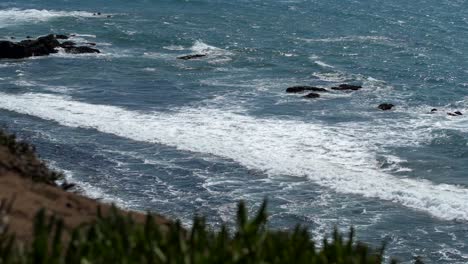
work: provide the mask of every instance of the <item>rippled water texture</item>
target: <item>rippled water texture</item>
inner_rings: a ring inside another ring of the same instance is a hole
[[[232,221],[237,201],[245,198],[253,211],[267,196],[272,228],[292,228],[297,222],[307,226],[318,240],[335,225],[344,230],[355,225],[359,239],[379,246],[382,241],[388,241],[387,253],[409,263],[413,256],[420,255],[429,263],[468,263],[468,26],[466,1],[310,1],[221,0],[179,1],[73,1],[51,0],[45,2],[20,0],[0,3],[0,38],[5,39],[56,33],[74,34],[71,40],[80,43],[94,42],[103,53],[90,55],[71,55],[60,52],[51,56],[20,60],[0,60],[0,125],[37,145],[41,156],[81,186],[87,195],[138,210],[148,210],[179,218],[188,225],[194,212],[205,214],[213,226]],[[301,94],[286,94],[285,89],[296,84],[328,88],[343,83],[362,85],[363,89],[351,92],[330,90],[317,99],[304,99]],[[186,61],[176,58],[188,54],[207,54],[204,58]],[[382,103],[393,103],[396,107],[390,111],[381,111],[376,107]],[[462,116],[448,116],[453,111],[463,112]]]

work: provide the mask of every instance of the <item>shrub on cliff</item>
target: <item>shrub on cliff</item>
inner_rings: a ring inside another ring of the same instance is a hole
[[[135,223],[130,216],[123,215],[116,210],[106,217],[100,214],[96,221],[78,228],[64,237],[63,221],[52,217],[47,217],[43,209],[36,215],[34,240],[29,248],[22,250],[12,247],[10,235],[0,235],[0,263],[67,263],[71,264],[96,263],[324,263],[350,263],[374,264],[383,262],[383,249],[376,250],[354,240],[354,234],[352,229],[346,240],[336,229],[331,240],[324,239],[322,247],[318,248],[305,228],[298,226],[293,231],[276,231],[267,229],[267,217],[265,203],[253,219],[248,219],[245,205],[240,202],[237,215],[237,230],[230,233],[225,225],[218,231],[212,231],[205,223],[204,218],[196,217],[190,230],[184,229],[178,221],[160,228],[149,213],[145,223]]]

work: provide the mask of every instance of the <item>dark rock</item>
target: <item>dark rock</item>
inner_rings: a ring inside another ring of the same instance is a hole
[[[391,110],[394,106],[393,104],[385,103],[381,104],[377,107],[380,109],[385,111],[386,110]]]
[[[188,60],[200,58],[207,56],[206,54],[191,54],[193,55],[188,55],[177,57],[177,59]]]
[[[289,93],[298,93],[306,91],[324,92],[328,92],[327,91],[325,88],[321,88],[310,86],[294,86],[286,89],[286,92]]]
[[[96,46],[96,43],[88,42],[89,43],[84,43],[91,46]]]
[[[33,37],[29,36],[26,36],[27,39],[31,39]]]
[[[74,46],[72,47],[65,47],[65,51],[68,53],[75,54],[94,53],[99,53],[101,52],[97,49],[92,48],[85,46],[80,46],[76,47]]]
[[[22,46],[9,41],[0,41],[0,58],[20,58],[24,57],[25,52],[25,48]]]
[[[58,52],[55,50],[60,44],[53,34],[41,37],[36,40],[32,40],[30,39],[21,41],[16,43],[8,41],[2,41],[0,44],[0,58],[7,58],[16,59],[29,57],[34,56],[43,56],[47,55]]]
[[[431,108],[431,113],[437,112],[439,110],[435,108],[433,108],[432,110]]]
[[[98,12],[97,15],[101,15],[101,12]]]
[[[16,38],[12,36],[12,37],[9,38],[11,39],[16,39]]]
[[[464,115],[459,111],[454,111],[456,112],[451,113],[453,112],[448,112],[447,115],[452,116],[457,116]]]
[[[64,190],[69,190],[77,186],[75,185],[77,184],[72,183],[64,182],[59,186]]]
[[[65,40],[69,38],[68,36],[62,34],[59,34],[55,35],[56,39],[60,39]]]
[[[314,98],[319,98],[320,96],[320,94],[314,93],[310,93],[302,97],[307,98],[311,98],[309,99]]]
[[[72,53],[99,53],[99,50],[86,47],[75,47],[76,44],[74,42],[68,41],[61,43],[57,40],[57,35],[51,34],[46,36],[40,37],[36,39],[29,39],[18,42],[0,41],[0,59],[4,58],[17,59],[30,57],[35,56],[43,56],[58,52],[56,48],[60,47],[64,48],[67,52]]]
[[[62,43],[61,42],[60,47],[65,48],[71,48],[77,45],[76,44],[76,43],[72,41],[66,41]]]
[[[107,18],[111,18],[112,16],[111,15],[107,15]]]
[[[355,91],[360,89],[363,87],[358,85],[356,85],[342,84],[337,87],[333,87],[330,89],[337,90],[351,90]]]

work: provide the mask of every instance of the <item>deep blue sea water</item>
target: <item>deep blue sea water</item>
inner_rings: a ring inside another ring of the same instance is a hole
[[[267,196],[272,228],[291,228],[298,223],[306,225],[317,239],[324,238],[334,225],[345,231],[354,225],[360,240],[379,246],[382,241],[388,242],[387,253],[409,264],[413,256],[420,255],[429,263],[468,263],[468,3],[464,0],[369,1],[333,0],[272,0],[124,1],[19,0],[0,2],[0,38],[35,36],[51,33],[75,34],[72,40],[80,43],[95,42],[102,55],[68,55],[61,52],[48,57],[0,61],[0,126],[37,145],[39,152],[52,166],[65,172],[68,180],[78,183],[87,195],[133,209],[152,211],[180,219],[188,225],[194,212],[206,215],[213,226],[232,221],[237,202],[243,198],[254,211]],[[287,86],[310,85],[328,88],[341,83],[361,84],[364,89],[353,92],[329,92],[314,100],[284,93]],[[206,52],[207,58],[183,62],[176,56]],[[386,102],[397,105],[393,111],[380,111],[376,106]],[[445,113],[459,110],[466,115],[452,117]]]

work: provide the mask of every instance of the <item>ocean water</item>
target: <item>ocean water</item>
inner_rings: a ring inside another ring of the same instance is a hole
[[[387,241],[387,254],[409,264],[414,256],[422,256],[427,263],[468,263],[468,3],[463,0],[370,1],[332,0],[239,0],[151,1],[147,0],[77,1],[58,0],[38,1],[17,0],[0,2],[0,38],[36,36],[52,33],[76,34],[72,39],[79,43],[94,42],[103,53],[95,55],[71,55],[60,52],[51,56],[19,60],[0,60],[0,126],[35,144],[41,156],[52,166],[64,172],[68,180],[77,183],[86,194],[130,209],[155,212],[181,219],[187,226],[196,212],[207,216],[210,224],[232,223],[237,201],[246,200],[252,212],[268,197],[271,228],[289,229],[298,223],[308,227],[318,241],[335,226],[344,231],[354,225],[360,240],[379,246]],[[288,86],[311,85],[327,88],[342,83],[360,84],[364,89],[353,92],[329,92],[312,101],[284,92]],[[183,62],[175,57],[197,53],[209,54],[206,58]],[[379,111],[377,105],[388,102],[397,105],[393,111]],[[465,115],[453,117],[446,112],[461,111]]]

